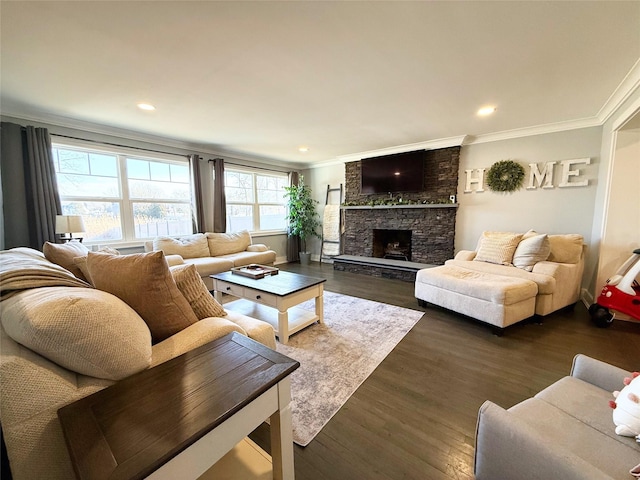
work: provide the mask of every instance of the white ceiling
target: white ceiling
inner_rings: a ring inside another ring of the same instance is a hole
[[[587,1],[583,2],[399,2],[213,2],[159,1],[95,2],[1,2],[1,114],[71,124],[82,122],[164,138],[217,151],[291,162],[317,163],[356,153],[468,135],[475,136],[552,124],[597,124],[611,97],[640,58],[640,2]],[[496,105],[496,114],[483,118],[476,116],[478,107]],[[140,100],[156,105],[155,112],[142,112],[135,107]],[[297,151],[302,144],[311,148],[305,155]]]

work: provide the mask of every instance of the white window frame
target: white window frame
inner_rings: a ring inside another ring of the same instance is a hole
[[[225,165],[225,173],[234,172],[245,174],[249,174],[253,176],[253,202],[244,203],[230,201],[227,197],[226,202],[227,210],[231,205],[246,206],[252,206],[253,227],[249,230],[252,236],[261,236],[283,234],[287,233],[286,227],[281,229],[260,230],[260,206],[285,206],[285,218],[287,214],[286,209],[286,200],[284,197],[285,191],[282,192],[282,203],[269,203],[265,202],[261,203],[258,202],[258,189],[257,176],[269,176],[280,177],[286,180],[285,184],[288,184],[289,173],[273,170],[259,169],[249,167],[230,165]]]
[[[78,202],[89,201],[119,203],[120,209],[122,234],[123,238],[119,240],[83,241],[87,245],[116,245],[120,247],[140,246],[146,241],[155,237],[135,238],[135,226],[133,210],[133,203],[173,203],[182,205],[188,204],[191,210],[191,217],[193,217],[193,206],[192,201],[159,198],[130,198],[127,171],[127,159],[131,159],[179,165],[189,167],[189,162],[186,158],[182,160],[176,159],[177,156],[152,152],[146,154],[137,149],[117,146],[106,146],[74,139],[63,138],[59,140],[52,134],[52,148],[69,149],[111,155],[117,157],[117,168],[120,197],[81,196],[65,196],[60,194],[60,202]],[[193,183],[189,181],[190,198],[193,198]]]

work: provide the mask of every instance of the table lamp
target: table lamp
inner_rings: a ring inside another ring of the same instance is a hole
[[[82,216],[78,215],[56,215],[55,234],[60,234],[63,242],[67,242],[73,240],[73,233],[82,233],[86,232],[86,228]],[[82,237],[78,237],[77,240],[82,242]]]

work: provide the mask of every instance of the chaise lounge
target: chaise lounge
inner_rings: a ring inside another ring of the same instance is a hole
[[[496,333],[500,335],[506,327],[533,316],[544,316],[578,301],[584,265],[584,254],[583,237],[579,235],[545,235],[530,231],[524,234],[501,232],[484,232],[479,241],[477,251],[462,250],[451,260],[446,261],[445,265],[418,271],[415,283],[415,296],[421,306],[433,304],[475,318],[493,326]]]

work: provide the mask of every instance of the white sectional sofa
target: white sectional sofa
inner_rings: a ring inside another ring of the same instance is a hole
[[[208,288],[213,290],[213,283],[210,275],[230,270],[231,268],[250,264],[273,265],[276,259],[276,252],[269,249],[265,244],[253,244],[248,230],[236,233],[199,233],[178,238],[168,237],[158,237],[151,241],[144,242],[145,252],[162,250],[171,266],[183,264],[194,264]]]
[[[18,248],[0,252],[0,385],[0,423],[14,480],[46,479],[67,480],[75,477],[57,413],[58,409],[138,372],[153,367],[232,332],[239,332],[275,350],[275,334],[270,324],[238,313],[221,311],[221,316],[208,316],[206,301],[213,302],[210,292],[200,289],[199,298],[193,282],[200,281],[195,272],[185,281],[188,268],[183,268],[181,280],[171,282],[179,272],[170,272],[162,254],[139,254],[117,257],[123,261],[133,260],[126,276],[121,265],[112,284],[131,293],[131,297],[146,303],[143,317],[141,305],[130,305],[116,295],[92,286],[59,265],[47,260],[41,252],[27,248]],[[169,321],[169,313],[191,315],[194,323],[153,344],[153,331]],[[89,252],[101,262],[98,267],[105,276],[104,262],[116,257]],[[71,249],[74,245],[64,244],[57,248],[68,246],[69,263],[78,252]],[[149,319],[149,303],[159,312]]]
[[[478,243],[477,251],[463,250],[442,266],[420,270],[417,274],[415,284],[415,295],[421,305],[434,304],[494,325],[497,334],[501,334],[505,327],[535,315],[544,316],[578,301],[584,266],[584,253],[583,236],[574,234],[560,235],[545,235],[530,231],[524,234],[505,232],[484,232]]]

